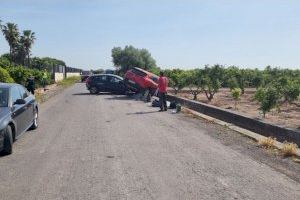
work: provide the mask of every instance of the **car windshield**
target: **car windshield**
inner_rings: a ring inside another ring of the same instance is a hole
[[[7,107],[8,105],[8,88],[0,88],[0,107]]]

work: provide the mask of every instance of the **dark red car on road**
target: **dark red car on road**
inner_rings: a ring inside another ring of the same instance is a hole
[[[142,69],[135,67],[126,72],[124,80],[125,84],[131,91],[136,92],[140,92],[144,91],[149,90],[152,95],[156,90],[158,86],[158,81],[159,77],[156,75],[152,73]]]

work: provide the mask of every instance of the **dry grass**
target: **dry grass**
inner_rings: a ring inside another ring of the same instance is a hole
[[[283,147],[281,150],[283,154],[283,156],[287,156],[285,157],[291,156],[295,156],[297,155],[297,151],[298,147],[297,144],[293,143],[284,142]]]
[[[270,137],[266,138],[263,139],[258,141],[259,145],[267,149],[271,149],[274,148],[275,142],[276,142],[276,138]]]
[[[74,85],[75,83],[80,81],[80,77],[74,76],[75,77],[71,77],[64,79],[63,80],[58,82],[57,84],[58,86],[67,87]]]

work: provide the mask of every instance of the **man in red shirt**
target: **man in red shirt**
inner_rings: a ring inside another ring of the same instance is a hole
[[[158,85],[159,97],[160,107],[160,111],[167,111],[166,94],[167,93],[168,81],[167,77],[165,77],[163,72],[160,72],[159,82]]]

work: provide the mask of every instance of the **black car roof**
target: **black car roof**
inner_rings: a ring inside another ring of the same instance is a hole
[[[92,77],[99,76],[110,76],[123,79],[124,78],[117,75],[111,74],[95,74],[93,75],[92,76]]]

